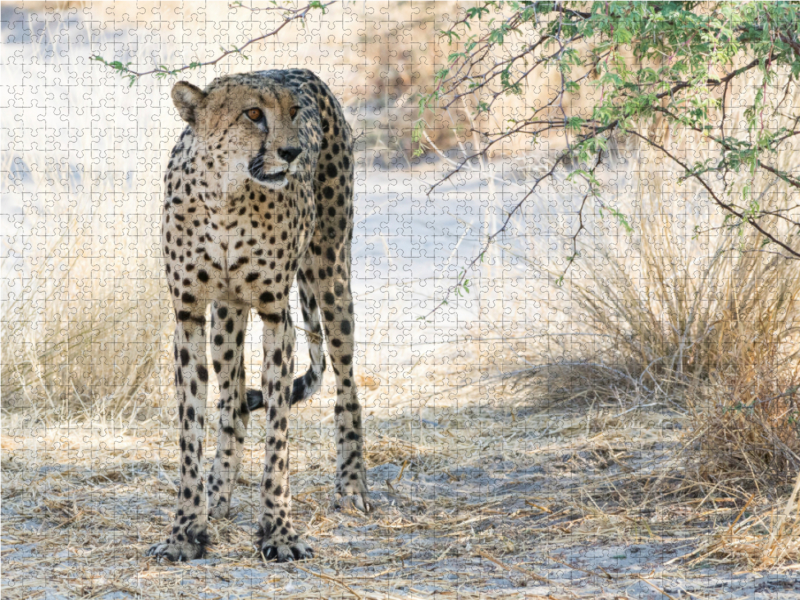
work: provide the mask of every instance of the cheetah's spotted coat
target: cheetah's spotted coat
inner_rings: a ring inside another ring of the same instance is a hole
[[[325,367],[321,335],[323,326],[337,385],[335,413],[337,452],[335,497],[367,510],[362,418],[353,378],[353,305],[350,286],[353,221],[353,140],[339,103],[320,79],[305,69],[248,73],[218,78],[203,91],[183,81],[173,88],[173,100],[187,126],[171,155],[166,176],[162,232],[167,275],[177,321],[174,349],[180,428],[181,467],[179,495],[174,525],[167,541],[152,546],[147,554],[178,560],[201,558],[208,543],[207,518],[224,516],[228,513],[250,411],[264,404],[268,413],[265,469],[261,483],[258,548],[266,555],[282,561],[312,556],[312,549],[300,539],[292,524],[287,426],[291,405],[312,395],[320,386]],[[205,405],[209,375],[205,359],[206,327],[205,308],[212,302],[210,330],[212,363],[221,390],[219,436],[215,462],[205,482],[202,467]],[[255,308],[262,321],[264,358],[260,391],[245,392],[243,344],[250,307]],[[287,300],[296,273],[310,349],[311,368],[293,383],[295,332]]]

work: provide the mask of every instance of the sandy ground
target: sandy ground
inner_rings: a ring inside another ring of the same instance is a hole
[[[675,501],[649,491],[676,445],[681,422],[670,413],[558,404],[547,407],[529,402],[484,401],[415,411],[372,411],[368,418],[369,476],[378,510],[367,516],[329,510],[334,460],[327,405],[301,409],[292,427],[294,517],[318,553],[314,560],[287,564],[264,563],[252,549],[264,416],[255,416],[231,518],[211,523],[214,544],[207,558],[187,564],[160,564],[143,553],[169,530],[177,478],[172,425],[151,420],[135,430],[115,431],[97,426],[33,429],[6,425],[3,438],[2,497],[2,597],[6,599],[119,598],[591,598],[720,598],[777,599],[800,598],[800,584],[795,571],[754,572],[723,557],[696,553],[705,540],[734,521],[742,506],[726,498]]]

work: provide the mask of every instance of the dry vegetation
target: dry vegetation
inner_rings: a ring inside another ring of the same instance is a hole
[[[399,349],[399,360],[382,343],[404,331],[396,309],[377,304],[365,321],[359,381],[368,416],[368,460],[373,489],[381,492],[382,510],[369,519],[328,510],[333,453],[328,385],[292,424],[294,509],[320,555],[307,564],[267,570],[250,548],[261,457],[262,417],[256,417],[240,482],[238,514],[213,525],[213,559],[199,565],[168,567],[143,559],[143,550],[168,527],[176,474],[171,362],[167,349],[172,327],[158,259],[148,251],[157,233],[148,220],[95,222],[81,217],[111,204],[92,204],[128,184],[118,175],[93,174],[92,198],[81,196],[59,151],[4,151],[4,174],[28,164],[25,184],[11,181],[5,195],[34,189],[55,207],[46,215],[30,208],[27,221],[7,238],[2,344],[4,598],[32,598],[46,587],[66,597],[156,596],[190,580],[207,593],[226,594],[244,581],[266,595],[379,598],[480,597],[644,597],[655,589],[677,598],[710,573],[795,572],[800,566],[800,421],[797,323],[800,287],[796,263],[761,249],[760,239],[721,227],[721,219],[688,183],[678,188],[665,165],[619,141],[637,188],[625,199],[635,234],[627,236],[601,217],[563,287],[553,285],[564,265],[532,244],[520,261],[539,273],[528,297],[508,293],[502,268],[489,259],[471,300],[478,317],[462,326],[455,341]],[[434,17],[451,14],[452,6],[409,3],[407,18],[389,21],[375,3],[347,10],[367,23],[359,41],[344,47],[327,79],[338,81],[367,156],[398,167],[408,157],[412,91],[431,77]],[[757,182],[765,205],[793,198],[780,182]],[[121,151],[106,165],[109,173],[126,173],[138,160]],[[144,164],[161,165],[162,151],[152,146],[138,155]],[[168,121],[168,108],[152,107],[139,118]],[[134,194],[118,201],[117,212],[136,209],[140,200]],[[440,122],[436,146],[447,147],[453,133]],[[695,140],[670,132],[685,153],[695,151]],[[403,282],[389,282],[380,294],[403,297]],[[157,192],[139,212],[157,214]],[[255,64],[264,64],[271,46],[252,53]],[[76,85],[69,87],[71,103],[84,97]],[[91,77],[113,84],[108,74],[92,71]],[[125,140],[118,149],[136,150],[136,140]],[[318,24],[308,34],[326,40]],[[248,364],[258,363],[258,351],[248,352]]]

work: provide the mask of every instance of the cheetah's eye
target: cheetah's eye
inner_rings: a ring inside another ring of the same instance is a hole
[[[299,107],[295,106],[294,106],[290,108],[289,113],[291,118],[294,119],[296,116],[299,109]]]
[[[246,114],[250,120],[256,122],[260,121],[263,116],[263,112],[257,108],[252,108],[248,110],[247,109]]]

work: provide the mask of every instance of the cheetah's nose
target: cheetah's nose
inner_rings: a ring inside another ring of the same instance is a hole
[[[286,147],[284,148],[279,148],[277,152],[278,156],[282,159],[286,161],[287,163],[291,163],[302,153],[302,149],[297,147]]]

